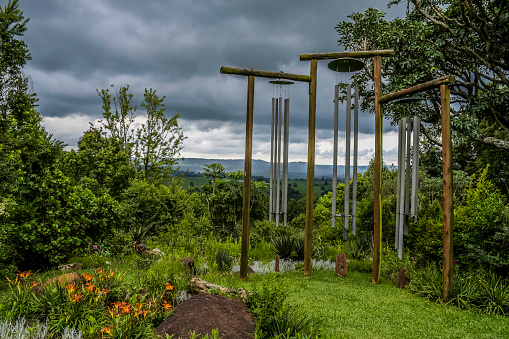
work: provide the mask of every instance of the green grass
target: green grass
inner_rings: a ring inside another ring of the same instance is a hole
[[[509,317],[483,314],[468,310],[461,310],[453,306],[432,303],[388,282],[383,282],[379,285],[371,284],[371,274],[351,272],[344,278],[337,277],[333,272],[321,271],[314,271],[309,278],[304,277],[302,272],[293,272],[282,275],[289,290],[288,302],[297,309],[319,320],[322,332],[334,338],[338,338],[343,334],[348,338],[509,338]],[[266,277],[253,275],[247,282],[241,282],[230,277],[220,281],[225,284],[248,287]]]

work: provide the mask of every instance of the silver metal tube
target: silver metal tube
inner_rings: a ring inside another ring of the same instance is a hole
[[[411,173],[410,169],[411,147],[411,131],[412,123],[411,119],[407,119],[406,124],[406,155],[405,178],[405,187],[404,218],[404,235],[408,235],[408,221],[410,196],[410,182],[411,178],[410,177]]]
[[[277,195],[276,202],[277,200],[276,207],[276,226],[279,226],[280,216],[280,206],[281,184],[281,146],[282,148],[281,141],[282,119],[282,107],[283,103],[280,95],[278,105],[279,103],[279,114],[278,112],[279,117],[278,126],[278,148],[277,171]]]
[[[406,130],[406,118],[402,118],[402,129],[401,146],[400,144],[401,150],[401,169],[398,169],[399,172],[401,170],[400,183],[400,197],[399,201],[400,203],[399,207],[400,215],[399,225],[399,229],[398,233],[399,237],[398,258],[402,259],[403,250],[404,218],[404,207],[405,185],[405,157],[406,153],[405,150],[406,144],[405,140]]]
[[[349,204],[350,188],[349,184],[350,178],[350,144],[351,122],[351,85],[347,83],[347,105],[346,109],[345,146],[346,150],[345,159],[345,183],[344,206],[344,240],[347,240],[349,225],[349,214],[350,216],[349,208]]]
[[[270,167],[270,171],[269,192],[269,221],[272,221],[273,211],[273,178],[273,174],[274,152],[274,126],[275,102],[276,98],[272,98],[272,104],[271,125],[271,148]]]
[[[395,235],[395,249],[399,249],[399,233],[400,211],[399,207],[400,205],[400,191],[401,177],[400,179],[401,173],[401,150],[402,128],[402,119],[398,123],[398,138],[397,155],[398,153],[397,160],[397,181],[396,204],[396,212]]]
[[[278,154],[277,143],[278,131],[277,127],[279,122],[279,99],[276,98],[275,105],[275,114],[274,137],[274,155],[273,178],[273,209],[274,217],[277,223],[278,217],[276,213],[277,197],[277,160]]]
[[[283,208],[284,226],[287,227],[287,214],[288,192],[288,158],[289,136],[289,109],[290,99],[286,97],[285,102],[284,113],[284,142],[283,165]]]
[[[411,215],[414,219],[414,223],[418,222],[417,221],[417,213],[418,191],[418,183],[419,161],[419,141],[420,121],[419,117],[415,116],[413,120],[413,151],[412,172],[413,170],[412,177],[412,190],[411,211]]]
[[[355,237],[356,233],[356,220],[357,198],[357,168],[358,146],[358,112],[359,94],[359,90],[357,86],[353,89],[355,90],[354,111],[354,130],[353,163],[353,185],[352,190],[353,188],[352,197],[352,233]]]
[[[339,91],[339,85],[335,85],[334,100],[334,134],[333,157],[333,168],[332,191],[332,213],[331,226],[335,228],[336,215],[337,213],[336,208],[337,186],[337,167],[338,145],[338,113]]]

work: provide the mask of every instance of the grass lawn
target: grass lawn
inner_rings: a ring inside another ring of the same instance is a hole
[[[339,278],[331,271],[313,271],[312,276],[308,278],[304,277],[302,272],[294,272],[282,274],[289,292],[288,303],[297,310],[319,320],[321,329],[333,338],[341,338],[342,333],[347,338],[509,338],[509,317],[482,314],[471,310],[462,310],[456,307],[430,302],[388,282],[383,282],[379,285],[372,285],[370,274],[354,272],[349,272],[346,278]],[[233,278],[217,282],[248,287],[265,277],[253,275],[245,283]]]

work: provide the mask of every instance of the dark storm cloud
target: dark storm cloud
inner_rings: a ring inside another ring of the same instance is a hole
[[[75,114],[99,118],[101,103],[95,89],[108,88],[112,84],[130,84],[137,104],[141,101],[144,88],[155,88],[160,96],[166,96],[165,106],[169,115],[177,113],[194,128],[198,126],[211,130],[218,124],[230,123],[228,132],[244,134],[247,78],[218,74],[221,65],[302,74],[309,74],[309,62],[299,62],[299,53],[341,51],[337,44],[338,36],[334,26],[353,12],[362,12],[369,7],[376,7],[386,10],[386,3],[373,0],[346,1],[270,0],[245,1],[231,0],[95,0],[79,1],[57,0],[20,0],[20,7],[30,19],[24,39],[28,44],[33,60],[29,62],[26,71],[32,78],[39,98],[39,109],[47,117],[65,117]],[[319,63],[316,129],[328,131],[319,135],[329,136],[333,117],[333,88],[337,75],[328,71],[325,60]],[[291,90],[291,127],[300,133],[291,137],[293,143],[306,143],[308,116],[308,84],[294,84]],[[275,89],[264,79],[256,79],[254,132],[266,135],[270,125],[270,99]],[[372,114],[361,114],[359,124],[360,133],[373,133],[374,123]],[[388,17],[404,14],[404,6],[393,6]],[[384,131],[394,130],[388,123],[384,123]],[[340,119],[340,129],[344,127],[344,119]]]

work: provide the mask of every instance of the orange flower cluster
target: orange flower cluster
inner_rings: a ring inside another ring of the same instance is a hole
[[[166,301],[163,301],[163,305],[162,303],[164,309],[168,311],[173,308],[174,308],[173,306]]]

